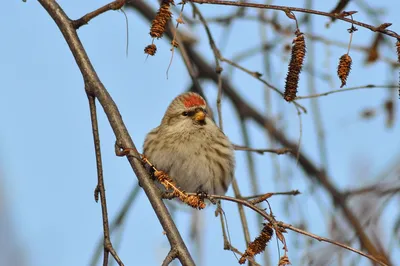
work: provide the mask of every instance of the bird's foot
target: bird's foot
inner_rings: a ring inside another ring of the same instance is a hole
[[[204,199],[208,198],[208,193],[204,191],[199,189],[196,193],[200,200],[204,201]]]

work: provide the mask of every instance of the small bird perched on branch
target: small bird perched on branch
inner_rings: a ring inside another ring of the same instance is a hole
[[[191,192],[195,193],[202,192],[209,194],[225,195],[233,177],[235,164],[233,145],[212,119],[209,114],[209,109],[204,99],[198,93],[188,92],[177,96],[170,104],[159,126],[151,131],[146,137],[144,144],[144,155],[157,169],[166,173],[175,181],[179,188],[187,192]]]

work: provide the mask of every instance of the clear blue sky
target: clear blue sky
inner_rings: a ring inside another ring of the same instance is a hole
[[[15,0],[4,2],[0,11],[0,81],[0,207],[5,204],[13,229],[13,241],[20,246],[26,265],[44,266],[88,265],[102,229],[100,204],[94,202],[93,193],[96,183],[95,161],[88,106],[81,75],[62,35],[46,11],[35,1],[24,2]],[[176,53],[167,79],[165,73],[170,60],[169,44],[164,40],[157,40],[158,49],[157,56],[146,59],[142,49],[151,42],[148,23],[135,12],[128,11],[129,25],[129,57],[125,56],[126,34],[125,19],[121,12],[109,12],[97,18],[79,30],[79,35],[99,76],[117,104],[136,145],[141,148],[146,133],[158,125],[167,106],[174,97],[188,88],[190,79],[180,58]],[[400,126],[397,121],[392,129],[385,128],[383,114],[368,122],[359,120],[358,112],[366,107],[378,107],[389,94],[384,88],[344,93],[321,98],[321,111],[326,130],[330,173],[339,187],[355,187],[366,184],[398,155]],[[170,247],[145,196],[141,194],[136,202],[125,225],[119,253],[126,265],[159,265]],[[289,186],[274,180],[271,159],[273,155],[256,156],[256,169],[261,180],[260,191],[268,192],[286,189],[299,189],[306,193],[295,198],[304,214],[312,220],[310,231],[329,237],[325,224],[329,218],[321,216],[320,208],[307,194],[309,183],[300,169],[284,156],[280,157],[282,173],[289,175]],[[114,136],[100,108],[99,118],[109,214],[112,218],[135,183],[136,179],[126,160],[114,155]],[[236,260],[231,252],[223,251],[219,220],[214,218],[212,206],[205,211],[200,220],[203,224],[205,259],[202,265],[216,265],[223,262],[235,266]],[[386,84],[397,82],[397,74],[381,64],[366,67],[360,54],[352,51],[354,65],[348,83],[349,87],[370,84]],[[235,23],[223,54],[228,57],[260,43],[259,27],[253,22]],[[233,80],[241,94],[265,113],[263,100],[264,90],[262,84],[236,71]],[[302,151],[320,163],[312,114],[303,115]],[[324,73],[336,72],[336,59],[347,50],[332,47],[327,55],[327,49],[320,45],[316,49],[315,66]],[[326,18],[314,17],[316,32],[331,39],[347,42],[349,25],[339,22],[329,28],[325,28]],[[71,18],[76,18],[107,3],[107,1],[70,1],[58,1]],[[223,101],[225,132],[235,144],[243,143],[237,120],[228,101]],[[244,243],[235,205],[225,203],[233,245],[243,251]],[[297,140],[299,133],[296,112],[292,105],[275,103],[273,116],[285,111],[290,138]],[[397,1],[376,4],[387,8],[381,22],[391,22],[393,31],[400,32],[400,17],[395,13],[400,7]],[[280,63],[282,50],[277,49],[271,56],[274,66],[272,82],[282,89],[287,65]],[[244,195],[250,194],[244,153],[237,152],[237,176]],[[271,203],[278,219],[295,224],[300,221],[296,210],[287,216],[282,199],[272,199]],[[176,214],[177,224],[190,248],[195,247],[189,237],[190,213],[183,211]],[[252,146],[261,148],[270,146],[263,131],[250,122]],[[354,37],[354,44],[367,44],[374,37],[369,30],[359,28]],[[245,66],[255,71],[264,72],[261,57],[257,56],[242,62]],[[210,16],[234,10],[222,7],[200,5],[204,15]],[[334,76],[333,85],[317,80],[317,90],[321,92],[339,88],[339,81]],[[214,85],[204,83],[209,100],[215,107],[216,91]],[[291,241],[289,255],[292,261],[300,261],[302,254]],[[197,47],[207,58],[213,58],[205,38]],[[252,239],[258,234],[257,221],[249,211]],[[384,213],[387,222],[383,223],[383,228],[391,224],[395,207]],[[319,10],[329,11],[332,6],[324,1],[315,1]],[[277,250],[274,242],[269,249],[275,266],[277,258]],[[299,94],[306,95],[306,78],[304,74]],[[222,43],[220,28],[213,28],[218,44]],[[279,1],[280,5],[300,5],[301,1]],[[394,49],[385,49],[385,56],[395,59]],[[373,24],[360,12],[355,18]],[[204,36],[203,28],[199,26],[193,34]],[[322,195],[321,202],[328,205],[331,201]],[[290,231],[286,239],[296,239],[296,235]],[[311,111],[309,99],[301,102]],[[282,24],[286,25],[289,19],[280,16]],[[358,10],[353,3],[347,10]],[[299,243],[305,243],[305,237],[299,237]],[[290,44],[292,35],[283,41]],[[191,17],[191,10],[187,7],[186,14]],[[385,244],[390,234],[384,233]],[[4,241],[0,234],[0,245],[5,245]]]

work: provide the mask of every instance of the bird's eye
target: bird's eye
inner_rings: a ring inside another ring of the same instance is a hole
[[[186,111],[181,114],[184,116],[188,116],[188,111],[187,113]]]

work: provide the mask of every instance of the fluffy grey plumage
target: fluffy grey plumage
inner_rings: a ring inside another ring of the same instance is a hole
[[[208,108],[203,98],[199,95],[195,93],[190,92],[179,95],[175,98],[169,106],[159,126],[151,131],[147,136],[144,143],[144,154],[157,169],[166,172],[177,184],[183,190],[189,192],[205,192],[209,194],[217,194],[221,195],[225,194],[232,180],[234,172],[234,153],[232,145],[228,139],[209,116],[207,112]]]

